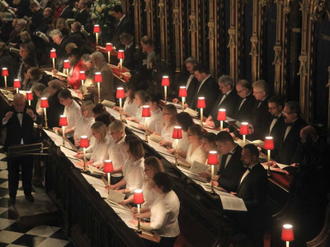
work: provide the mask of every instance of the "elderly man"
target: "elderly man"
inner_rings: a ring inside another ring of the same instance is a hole
[[[95,52],[91,54],[91,58],[95,66],[97,72],[101,72],[102,78],[103,81],[100,83],[101,101],[105,100],[103,99],[109,100],[115,102],[114,81],[114,79],[112,71],[106,62],[104,57],[102,53],[100,52]],[[92,93],[95,99],[98,97],[98,92],[97,87],[88,87],[88,92]],[[95,103],[98,100],[94,100]]]
[[[81,32],[81,23],[77,22],[75,22],[71,25],[71,29],[72,33],[68,38],[68,43],[75,43],[79,49],[81,49],[83,45],[85,38],[85,37]]]
[[[26,100],[22,94],[15,94],[14,99],[13,106],[7,111],[5,115],[2,119],[2,125],[7,127],[6,137],[4,147],[5,152],[8,152],[9,147],[13,145],[22,145],[31,144],[36,142],[36,138],[34,134],[34,129],[33,125],[36,120],[37,122],[37,115],[30,109],[26,108]],[[11,204],[15,204],[16,200],[16,196],[18,187],[19,177],[19,172],[21,169],[25,198],[30,202],[34,202],[34,198],[31,194],[32,188],[32,180],[33,160],[33,156],[26,156],[24,157],[14,157],[8,158],[8,170],[9,192],[10,200]]]
[[[54,29],[54,30],[50,32],[50,36],[55,44],[56,44],[55,48],[56,48],[57,57],[56,62],[56,67],[58,71],[61,71],[63,68],[63,61],[66,59],[67,55],[65,48],[68,43],[68,37],[64,37],[61,31],[57,29]]]
[[[16,36],[9,40],[10,44],[16,45],[16,44],[20,43],[20,33],[24,31],[26,31],[27,26],[27,22],[23,19],[17,19],[15,27],[14,27],[16,32]]]

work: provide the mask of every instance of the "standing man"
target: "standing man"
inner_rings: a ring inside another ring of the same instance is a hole
[[[37,119],[37,115],[30,109],[26,108],[26,100],[22,94],[15,94],[14,98],[13,105],[5,115],[2,121],[2,125],[5,125],[7,128],[6,137],[4,147],[5,152],[8,152],[8,148],[13,145],[21,145],[31,144],[36,142],[36,138],[34,134],[34,129],[33,124]],[[10,203],[14,205],[16,201],[16,197],[18,186],[19,178],[19,174],[20,168],[22,173],[22,181],[26,200],[30,202],[34,202],[34,198],[31,194],[32,190],[32,176],[33,164],[34,156],[26,156],[24,157],[16,157],[8,158],[7,165],[8,163],[8,173],[9,189]]]
[[[121,6],[119,5],[117,5],[112,8],[112,14],[117,20],[118,21],[113,32],[112,37],[112,43],[116,48],[118,51],[120,48],[124,48],[120,41],[120,35],[123,33],[128,33],[133,35],[132,28],[132,24],[128,17],[123,13],[123,10]]]

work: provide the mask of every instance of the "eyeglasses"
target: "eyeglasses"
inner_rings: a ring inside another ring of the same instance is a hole
[[[261,91],[257,92],[253,92],[253,94],[258,94],[263,92],[265,91]]]
[[[288,115],[293,114],[293,112],[289,112],[287,113],[283,111],[282,112],[283,115]]]
[[[279,107],[277,106],[275,107],[270,107],[267,109],[272,110],[273,110]]]
[[[239,91],[237,91],[237,94],[239,94],[243,91],[247,89],[246,87],[245,89],[243,89]]]

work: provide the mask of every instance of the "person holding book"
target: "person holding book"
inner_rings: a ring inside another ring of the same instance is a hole
[[[126,113],[125,115],[133,115],[137,112],[138,108],[138,107],[135,101],[135,88],[133,83],[131,82],[127,82],[122,86],[124,87],[125,95],[125,101],[123,107],[123,113],[127,112]],[[121,107],[117,106],[116,106],[112,109],[119,111]]]
[[[140,90],[136,92],[134,97],[135,102],[138,107],[136,112],[134,113],[136,114],[131,114],[127,112],[122,112],[122,114],[126,116],[126,120],[137,122],[137,123],[142,124],[144,123],[144,119],[142,116],[142,106],[145,105],[146,105],[146,99],[148,95],[148,93],[147,92],[143,90]]]
[[[164,122],[164,126],[160,134],[160,135],[163,139],[164,140],[159,143],[162,146],[171,146],[173,140],[172,136],[174,127],[176,124],[176,120],[177,110],[175,106],[171,104],[167,105],[166,104],[163,108],[163,114],[162,112]]]

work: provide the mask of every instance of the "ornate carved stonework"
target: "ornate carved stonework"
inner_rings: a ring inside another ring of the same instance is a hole
[[[158,18],[164,19],[165,18],[164,11],[164,3],[162,2],[161,1],[158,5],[159,9],[159,13]]]
[[[144,11],[148,13],[151,13],[151,0],[145,0],[146,4],[145,10]]]
[[[208,38],[209,40],[213,40],[215,36],[214,33],[214,22],[208,22],[209,32]]]
[[[234,29],[229,29],[228,31],[229,35],[229,39],[228,46],[226,47],[231,48],[235,48],[236,46],[235,40],[236,30]]]
[[[280,46],[276,46],[278,45],[274,46],[275,56],[274,55],[274,60],[272,64],[275,65],[281,65],[282,62],[281,61],[282,47]]]
[[[174,14],[173,20],[174,18],[173,24],[176,25],[180,25],[179,10],[180,9],[173,9],[173,16]]]
[[[189,20],[190,18],[190,27],[189,31],[192,32],[196,32],[196,16],[194,15],[190,15]]]
[[[253,57],[257,57],[258,55],[257,45],[258,43],[258,38],[256,37],[251,37],[250,42],[251,40],[252,45],[251,43],[251,52],[248,54],[251,55]]]
[[[299,55],[300,66],[298,74],[299,76],[304,77],[306,76],[308,71],[307,70],[307,56],[305,55],[301,55],[300,57]]]

